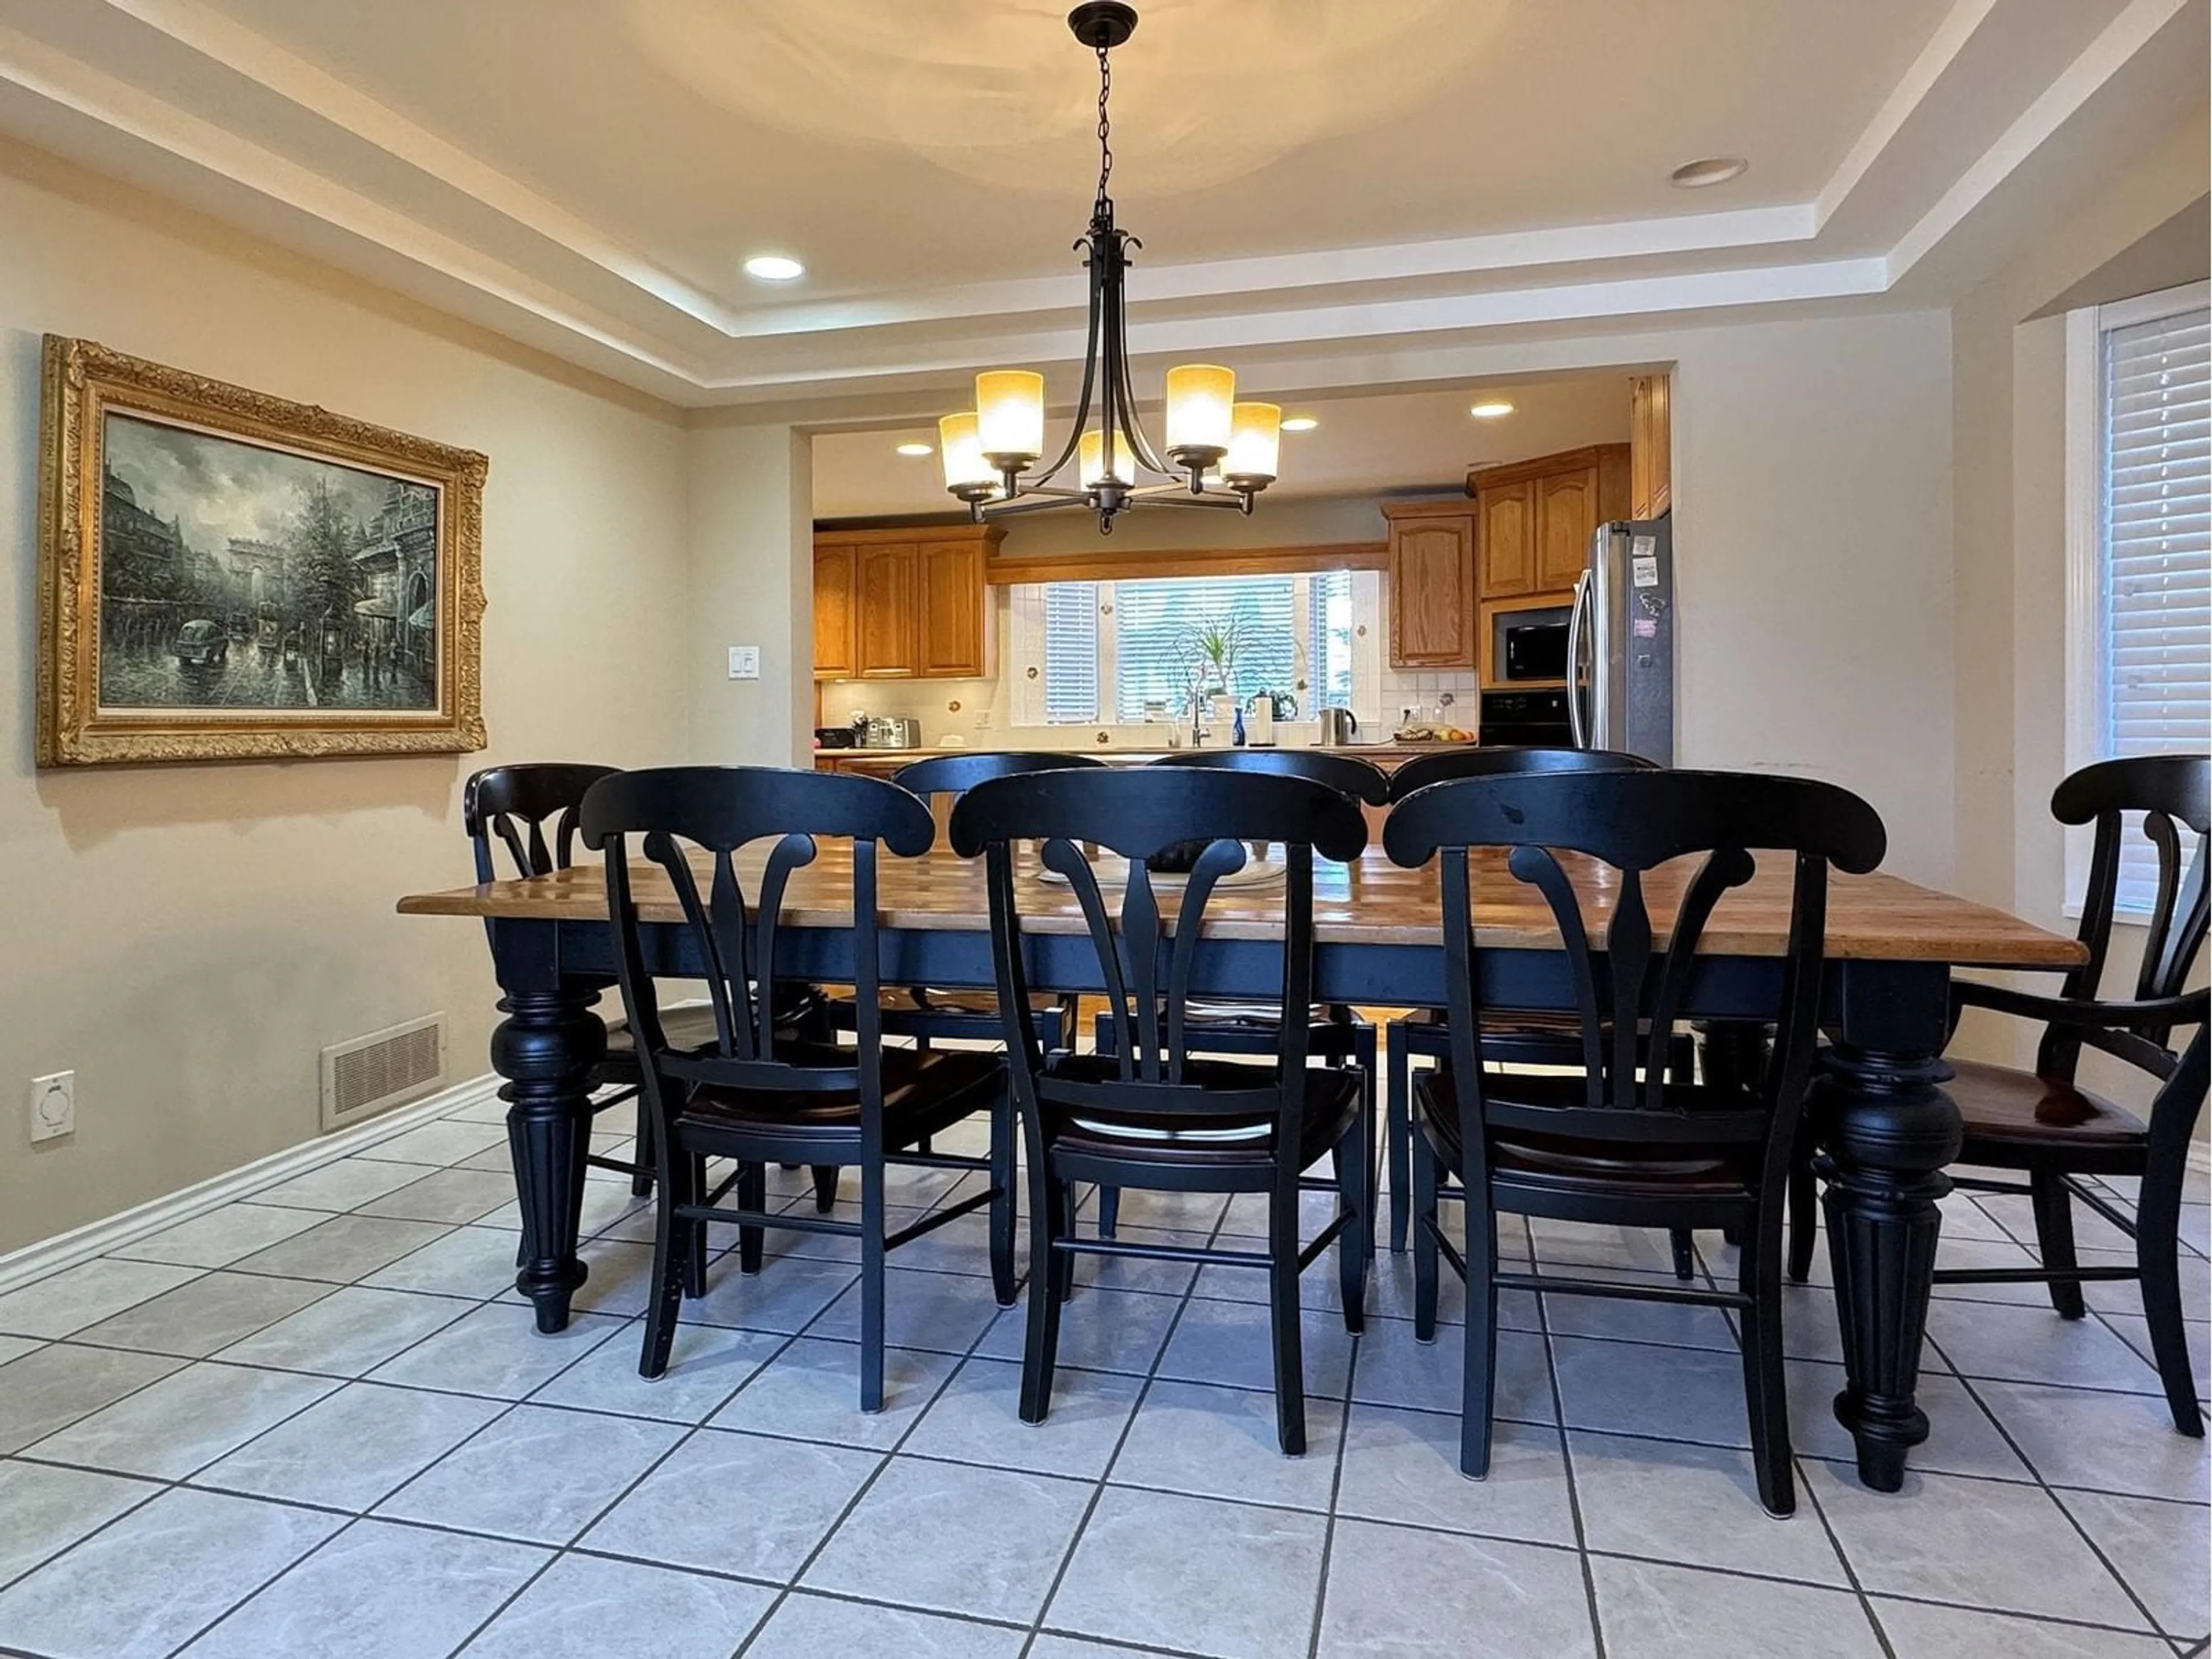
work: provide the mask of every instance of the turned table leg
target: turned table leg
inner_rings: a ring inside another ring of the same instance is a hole
[[[1940,1085],[1951,1073],[1939,1055],[1947,1036],[1948,971],[1942,964],[1844,964],[1844,1018],[1838,1040],[1823,1054],[1809,1103],[1824,1149],[1825,1207],[1847,1382],[1834,1402],[1835,1416],[1854,1437],[1861,1481],[1874,1491],[1895,1492],[1902,1486],[1908,1450],[1927,1438],[1929,1425],[1914,1400],[1940,1228],[1938,1201],[1951,1188],[1943,1170],[1960,1150],[1961,1127],[1958,1109]]]
[[[535,1305],[538,1329],[549,1334],[566,1328],[574,1290],[586,1280],[587,1269],[576,1255],[582,1179],[591,1131],[589,1081],[605,1051],[605,1025],[593,1009],[599,992],[589,981],[564,979],[553,966],[550,924],[499,923],[494,949],[505,994],[498,1006],[507,1017],[494,1031],[489,1049],[494,1069],[506,1080],[500,1095],[508,1104],[507,1131],[523,1225],[523,1255],[515,1285]]]

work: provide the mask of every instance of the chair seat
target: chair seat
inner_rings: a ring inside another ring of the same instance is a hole
[[[1055,1155],[1093,1156],[1183,1165],[1268,1165],[1272,1158],[1273,1121],[1212,1114],[1076,1115],[1066,1108],[1047,1104],[1048,1133]],[[1357,1121],[1361,1107],[1361,1074],[1334,1067],[1307,1069],[1300,1148],[1301,1168],[1333,1147]],[[1184,1065],[1187,1083],[1225,1092],[1273,1088],[1275,1068],[1194,1057]],[[1086,1083],[1109,1083],[1120,1077],[1117,1061],[1110,1055],[1070,1054],[1055,1057],[1045,1069],[1048,1077]]]
[[[897,1146],[939,1132],[989,1103],[1004,1085],[1004,1060],[1000,1055],[971,1051],[884,1048],[880,1056],[886,1144]],[[728,1129],[763,1133],[848,1131],[856,1138],[861,1123],[857,1089],[805,1092],[738,1089],[712,1084],[695,1085],[681,1113],[680,1124],[687,1129]],[[805,1067],[844,1070],[858,1064],[854,1050],[828,1045],[795,1045],[778,1047],[777,1060]]]
[[[2071,1148],[2118,1151],[2141,1148],[2147,1134],[2144,1123],[2124,1108],[2071,1084],[2020,1070],[1965,1060],[1950,1060],[1954,1076],[1944,1086],[1961,1112],[1968,1150],[1961,1157],[1967,1163],[1982,1161],[1972,1153],[1975,1146],[2059,1152]]]
[[[1514,1010],[1486,1009],[1483,1028],[1486,1054],[1503,1064],[1554,1064],[1580,1066],[1583,1063],[1582,1023],[1578,1012],[1538,1009]],[[1449,1054],[1449,1030],[1442,1010],[1422,1008],[1396,1022],[1407,1053],[1442,1058]],[[1668,1043],[1668,1063],[1679,1074],[1686,1071],[1692,1050],[1689,1033],[1675,1032]],[[1642,1034],[1648,1039],[1648,1022]]]
[[[1762,1147],[1745,1143],[1705,1145],[1696,1141],[1640,1144],[1568,1135],[1552,1136],[1519,1127],[1493,1133],[1488,1154],[1493,1185],[1630,1199],[1739,1200],[1749,1197],[1758,1179]],[[1456,1174],[1463,1164],[1463,1146],[1450,1072],[1443,1067],[1414,1080],[1417,1123],[1445,1165]],[[1582,1079],[1516,1079],[1512,1105],[1561,1105],[1582,1090]],[[1686,1109],[1694,1115],[1699,1097],[1718,1092],[1685,1088]],[[1545,1087],[1556,1081],[1566,1088]]]

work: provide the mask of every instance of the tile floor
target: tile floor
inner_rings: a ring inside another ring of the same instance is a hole
[[[1528,1656],[2009,1659],[2206,1652],[2207,1450],[2168,1426],[2129,1286],[2096,1288],[2089,1321],[2062,1325],[2034,1286],[1954,1287],[1935,1306],[1923,1395],[1935,1428],[1901,1496],[1863,1492],[1826,1406],[1842,1375],[1827,1290],[1793,1290],[1788,1304],[1800,1512],[1773,1522],[1754,1500],[1730,1328],[1712,1311],[1517,1297],[1506,1305],[1497,1464],[1483,1484],[1455,1474],[1456,1342],[1413,1343],[1407,1264],[1385,1258],[1366,1335],[1343,1334],[1329,1264],[1309,1274],[1310,1454],[1288,1461],[1274,1451],[1261,1281],[1230,1270],[1091,1262],[1067,1316],[1056,1407],[1041,1428],[1015,1419],[1021,1312],[994,1307],[978,1224],[957,1222],[906,1254],[890,1289],[891,1400],[878,1417],[857,1413],[851,1245],[787,1234],[757,1280],[718,1258],[709,1297],[688,1307],[670,1376],[649,1385],[635,1375],[651,1218],[613,1176],[589,1182],[590,1279],[569,1331],[542,1339],[511,1287],[516,1225],[497,1105],[477,1105],[0,1298],[0,1651],[63,1659],[316,1656],[330,1659],[537,1659],[648,1654],[668,1659],[1082,1659]],[[1633,1274],[1664,1268],[1664,1241],[1647,1235],[1514,1224],[1512,1254]],[[1948,1202],[1945,1247],[1979,1262],[2025,1264],[2027,1218],[2005,1200]],[[1181,1239],[1237,1233],[1249,1206],[1127,1196],[1124,1225]],[[2192,1307],[2208,1312],[2206,1189],[2189,1212]],[[945,1198],[947,1177],[918,1172],[896,1194],[915,1212]]]

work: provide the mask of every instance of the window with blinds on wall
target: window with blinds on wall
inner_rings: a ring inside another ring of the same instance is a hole
[[[1261,575],[1055,582],[1030,591],[1030,613],[1042,630],[1042,714],[1047,723],[1134,723],[1185,716],[1194,687],[1212,688],[1218,677],[1208,659],[1209,640],[1234,653],[1231,690],[1243,702],[1262,690],[1290,694],[1304,719],[1329,702],[1349,705],[1353,679],[1353,585],[1349,571]]]
[[[2100,318],[2100,478],[2094,701],[2097,749],[2105,758],[2203,750],[2212,717],[2212,321],[2200,296],[2195,305],[2156,314],[2156,304],[2106,307]],[[2131,836],[2119,896],[2124,908],[2148,908],[2157,882],[2155,856],[2148,844]]]

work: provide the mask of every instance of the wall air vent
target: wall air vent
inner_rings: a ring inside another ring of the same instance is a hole
[[[430,1093],[441,1085],[445,1070],[446,1017],[441,1012],[326,1048],[321,1051],[321,1127],[325,1133],[350,1125]]]

